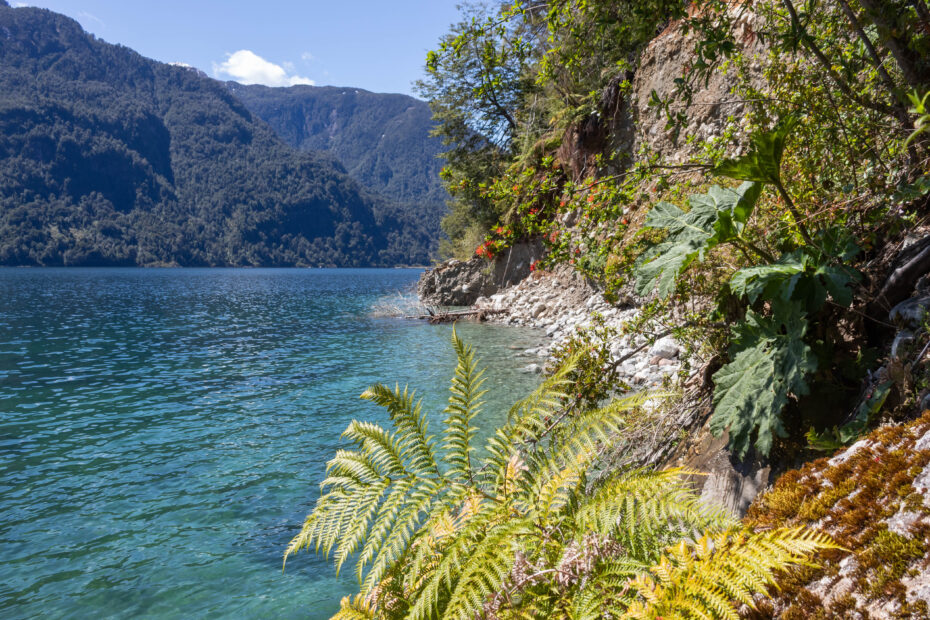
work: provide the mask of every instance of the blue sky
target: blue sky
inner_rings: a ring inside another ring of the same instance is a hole
[[[108,42],[122,44],[158,61],[187,63],[216,78],[281,85],[304,83],[358,87],[377,92],[397,92],[413,94],[411,83],[422,76],[425,56],[457,18],[456,0],[162,0],[9,0],[12,6],[38,6],[62,13],[79,21],[85,29]]]

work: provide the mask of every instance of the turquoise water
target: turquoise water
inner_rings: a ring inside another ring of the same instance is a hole
[[[314,503],[325,462],[339,445],[339,435],[352,417],[385,421],[383,412],[357,395],[375,381],[407,383],[421,391],[426,409],[441,412],[454,359],[449,342],[450,328],[395,318],[374,318],[371,307],[413,286],[419,270],[274,270],[4,269],[0,277],[0,617],[104,618],[171,617],[324,618],[354,586],[351,569],[338,579],[326,561],[307,552],[289,561],[286,573],[281,571],[282,550]],[[536,332],[467,323],[459,328],[490,367],[492,393],[499,399],[480,425],[485,432],[502,420],[500,410],[535,385],[536,377],[518,372],[511,346],[527,347],[539,341]]]

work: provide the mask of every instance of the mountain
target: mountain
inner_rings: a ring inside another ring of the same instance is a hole
[[[269,124],[282,139],[292,146],[305,151],[323,151],[329,153],[344,165],[349,175],[371,190],[409,206],[406,210],[417,214],[419,220],[429,223],[432,234],[439,236],[439,221],[446,211],[445,201],[449,198],[438,177],[442,164],[438,155],[445,150],[439,138],[429,136],[434,124],[429,104],[402,94],[381,94],[353,88],[305,86],[271,87],[227,82],[228,89],[253,113]]]
[[[226,85],[191,69],[152,61],[127,48],[98,40],[69,18],[40,8],[11,8],[0,0],[0,265],[315,265],[342,266],[420,264],[427,262],[432,242],[424,225],[395,202],[371,194],[327,156],[301,152],[288,145],[228,91]]]

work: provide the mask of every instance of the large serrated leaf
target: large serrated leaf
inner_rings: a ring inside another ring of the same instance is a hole
[[[714,236],[713,240],[718,244],[723,243],[740,236],[753,211],[762,189],[762,184],[748,181],[735,189],[712,186],[706,196],[714,201],[716,212],[716,218],[713,224]]]
[[[800,257],[795,253],[788,253],[780,257],[776,263],[743,268],[736,272],[730,280],[730,287],[734,294],[740,296],[745,295],[752,304],[761,296],[770,299],[782,297],[786,300],[790,298],[790,290],[787,296],[778,290],[783,287],[787,289],[792,277],[804,271],[805,267]]]
[[[732,291],[739,296],[745,295],[752,304],[760,297],[770,300],[799,301],[808,312],[816,312],[822,307],[829,293],[836,304],[847,307],[852,303],[853,295],[849,285],[860,280],[862,274],[847,266],[827,263],[813,247],[784,254],[773,264],[754,266],[741,269],[731,278],[730,285]]]
[[[651,260],[645,261],[639,264],[636,269],[637,274],[636,293],[641,296],[648,295],[657,285],[659,295],[664,298],[674,290],[676,280],[679,274],[691,264],[698,256],[704,246],[701,240],[694,239],[678,243],[667,242],[655,247],[655,252],[650,253]]]
[[[665,297],[673,291],[676,277],[696,259],[703,260],[709,250],[718,245],[732,240],[741,233],[751,214],[761,189],[757,183],[745,183],[736,189],[712,186],[706,194],[690,196],[690,210],[686,212],[671,203],[661,201],[647,215],[645,226],[667,231],[668,235],[666,240],[646,253],[636,266],[636,290],[639,295],[646,295],[658,286],[660,296]]]
[[[771,131],[752,133],[750,146],[748,152],[741,157],[725,160],[715,167],[714,173],[723,176],[739,180],[752,181],[764,183],[780,184],[780,166],[787,137],[798,123],[798,118],[794,115],[790,115],[778,122]]]
[[[779,320],[758,315],[750,310],[737,336],[734,358],[714,375],[715,389],[713,398],[714,412],[710,422],[711,431],[716,435],[728,430],[731,451],[740,458],[744,457],[754,440],[757,451],[763,455],[769,455],[775,435],[785,436],[781,415],[790,395],[800,396],[809,393],[805,377],[816,369],[816,358],[808,345],[802,341],[807,328],[798,305],[777,304]]]

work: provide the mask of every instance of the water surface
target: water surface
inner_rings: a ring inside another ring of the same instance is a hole
[[[282,550],[314,503],[326,459],[339,447],[339,435],[352,417],[386,422],[384,412],[357,397],[366,386],[378,381],[418,386],[427,410],[441,412],[454,363],[449,327],[371,315],[373,305],[412,286],[420,270],[282,270],[0,269],[0,617],[132,618],[137,617],[328,617],[354,586],[351,569],[337,579],[330,565],[310,553],[298,556],[281,572]],[[513,348],[538,343],[537,332],[467,323],[458,327],[490,368],[491,408],[480,424],[485,432],[502,420],[502,410],[535,385],[536,377],[518,372]]]

